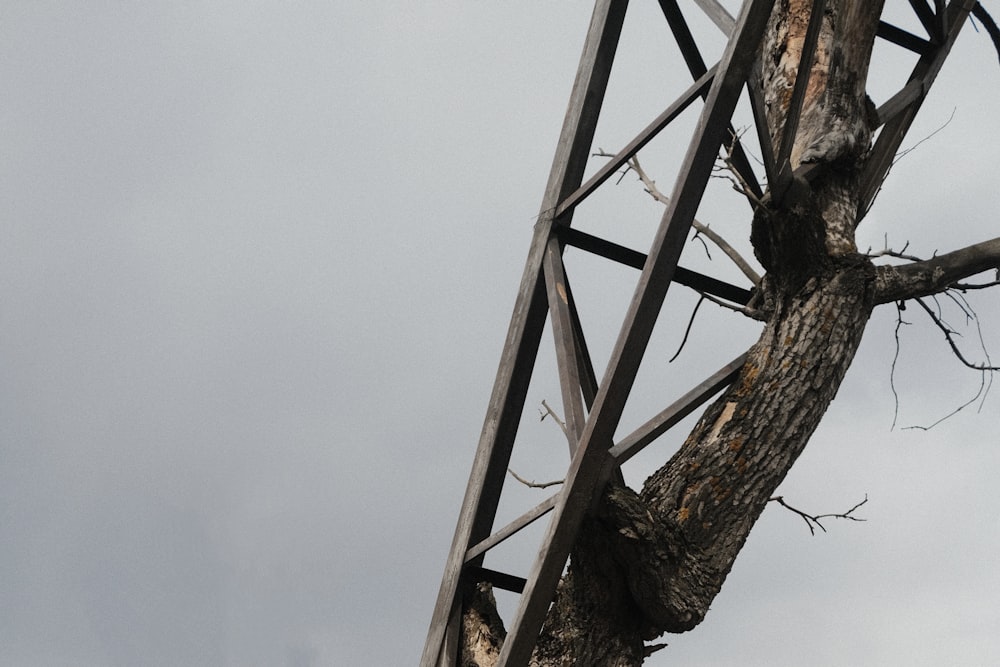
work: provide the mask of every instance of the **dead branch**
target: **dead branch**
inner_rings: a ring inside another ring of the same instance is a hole
[[[719,298],[706,292],[698,292],[703,298],[720,306],[741,314],[752,319],[762,321],[766,320],[766,314],[761,310],[748,306],[740,306]]]
[[[884,238],[884,248],[880,251],[873,251],[870,246],[865,256],[872,259],[886,256],[916,262],[923,261],[923,258],[913,255],[906,254],[906,251],[909,246],[908,240],[901,250],[897,251],[890,248],[888,244],[887,235]]]
[[[843,519],[859,522],[863,522],[867,520],[852,515],[857,509],[868,502],[867,493],[864,499],[845,512],[841,513],[831,513],[816,515],[809,514],[790,505],[784,500],[783,496],[776,496],[769,499],[769,501],[776,502],[787,509],[800,516],[806,523],[810,531],[811,535],[815,535],[815,530],[818,526],[823,532],[827,532],[821,521],[828,518]]]
[[[569,437],[568,431],[565,423],[551,407],[547,404],[546,400],[542,400],[542,405],[545,409],[545,412],[539,411],[541,415],[540,421],[544,421],[546,417],[550,416],[558,425],[566,437]]]
[[[730,131],[731,140],[728,144],[724,144],[724,148],[720,157],[722,165],[713,167],[714,178],[722,178],[731,182],[733,189],[746,197],[751,203],[754,211],[766,211],[767,209],[763,202],[754,194],[754,190],[749,185],[740,171],[735,165],[733,159],[733,154],[742,134]]]
[[[706,225],[697,220],[692,220],[692,226],[696,232],[704,236],[723,251],[727,256],[755,286],[760,283],[761,277],[743,256],[720,235],[713,231]],[[637,156],[633,156],[628,162],[623,175],[630,169],[636,173],[643,185],[646,192],[655,200],[668,206],[671,199],[659,190],[655,182],[644,170],[638,160]],[[603,157],[614,157],[613,155],[600,150],[595,155]]]
[[[508,473],[518,481],[529,488],[533,488],[544,489],[556,485],[563,484],[565,480],[555,480],[547,482],[537,483],[539,482],[530,481],[520,476],[510,468],[507,468]]]
[[[956,290],[964,292],[965,291],[973,291],[992,287],[1000,285],[1000,279],[981,284],[955,283],[953,286]]]
[[[948,343],[956,357],[966,366],[972,369],[982,371],[996,371],[1000,370],[1000,366],[996,366],[990,365],[988,361],[977,364],[969,361],[963,354],[955,341],[954,337],[957,333],[945,322],[941,316],[940,312],[936,312],[928,306],[922,298],[917,298],[913,300],[922,307],[929,316],[934,324],[942,331]]]
[[[883,304],[927,296],[947,290],[963,280],[988,270],[1000,270],[1000,237],[928,259],[901,265],[881,265],[876,268],[875,304]]]

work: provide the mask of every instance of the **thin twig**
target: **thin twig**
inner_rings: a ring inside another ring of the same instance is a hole
[[[541,415],[540,421],[544,421],[546,417],[550,416],[557,424],[565,435],[569,438],[567,427],[565,423],[551,407],[547,404],[546,400],[542,400],[542,404],[545,409],[545,412],[539,411]]]
[[[668,363],[672,363],[680,354],[687,342],[694,320],[699,308],[705,299],[705,295],[702,294],[695,306],[690,317],[681,342],[680,345],[675,353],[668,361]]]
[[[896,365],[899,358],[901,346],[899,333],[902,326],[911,324],[903,320],[902,313],[905,309],[905,302],[897,302],[897,321],[894,333],[895,345],[895,349],[893,358],[890,369],[890,388],[894,398],[894,413],[890,431],[895,429],[898,419],[900,402],[894,379],[895,375]]]
[[[769,499],[769,501],[776,502],[787,509],[800,516],[805,522],[810,531],[811,535],[815,535],[816,526],[824,532],[828,532],[820,520],[828,518],[845,519],[858,522],[864,522],[866,519],[856,517],[852,514],[863,505],[868,502],[867,493],[864,499],[845,512],[841,513],[830,513],[818,515],[811,515],[790,505],[784,500],[783,496],[776,496]]]
[[[960,412],[970,405],[976,402],[982,395],[985,400],[984,390],[987,388],[986,375],[988,374],[984,370],[981,375],[981,384],[975,395],[970,399],[944,416],[938,419],[929,425],[926,426],[918,425],[905,426],[902,430],[919,430],[928,431]],[[991,376],[990,385],[992,380],[992,374]]]
[[[977,364],[971,362],[966,359],[955,342],[953,337],[957,332],[953,331],[921,298],[914,299],[927,313],[936,326],[943,332],[948,343],[956,357],[965,365],[971,369],[983,371],[1000,371],[1000,366],[991,366],[988,362]]]
[[[997,280],[982,284],[953,283],[952,287],[957,290],[962,291],[979,290],[997,286],[1000,285],[1000,280]]]
[[[729,180],[734,190],[744,195],[750,202],[755,212],[760,211],[768,212],[766,206],[756,195],[740,171],[735,165],[733,159],[735,148],[739,143],[742,132],[738,133],[730,130],[731,141],[724,145],[724,152],[720,157],[724,166],[713,167],[714,177]],[[730,175],[722,175],[722,171],[727,171]]]
[[[872,209],[878,196],[881,192],[884,184],[888,179],[893,167],[904,157],[914,150],[921,144],[929,139],[941,131],[951,123],[957,109],[953,109],[952,113],[947,121],[938,128],[918,141],[912,146],[897,153],[888,167],[868,205],[865,210],[863,215],[859,217],[859,222]]]

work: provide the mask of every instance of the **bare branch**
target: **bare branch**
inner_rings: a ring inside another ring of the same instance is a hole
[[[989,288],[1000,285],[1000,279],[992,281],[986,283],[978,284],[956,283],[953,285],[954,289],[961,291],[971,291]]]
[[[557,424],[565,435],[569,437],[568,431],[565,423],[551,407],[547,404],[546,400],[542,400],[542,404],[545,409],[545,412],[539,411],[541,415],[540,421],[544,421],[546,417],[550,416]]]
[[[754,285],[758,285],[761,278],[746,259],[721,236],[712,230],[706,225],[697,220],[692,220],[692,226],[698,234],[705,236],[724,252],[727,256]],[[655,200],[665,205],[669,205],[670,198],[660,191],[655,183],[644,170],[638,160],[637,156],[633,156],[628,162],[628,169],[635,171],[643,185],[646,192]],[[604,157],[615,157],[600,150],[596,155]]]
[[[944,322],[939,313],[935,313],[922,299],[918,298],[914,299],[927,313],[936,326],[943,332],[948,343],[956,357],[966,366],[972,369],[982,371],[996,371],[1000,370],[1000,366],[994,366],[990,365],[986,362],[977,364],[967,360],[958,347],[954,339],[955,331]]]
[[[743,132],[737,133],[730,130],[730,142],[724,145],[724,152],[720,157],[724,166],[712,168],[716,178],[723,178],[731,182],[734,190],[744,195],[751,203],[755,211],[759,210],[766,211],[765,205],[754,193],[754,189],[749,185],[740,171],[735,165],[733,159],[733,154]],[[729,172],[726,176],[720,173],[724,171]]]
[[[881,304],[922,297],[941,292],[955,285],[961,280],[991,269],[1000,270],[1000,237],[929,259],[898,266],[884,265],[877,267],[875,299],[875,304]]]
[[[916,262],[923,261],[923,258],[913,255],[906,254],[906,251],[909,246],[909,242],[906,243],[901,250],[897,251],[890,248],[886,237],[882,251],[874,251],[870,248],[865,254],[866,257],[873,259],[886,256]]]
[[[539,483],[527,480],[519,475],[510,468],[508,468],[507,472],[517,480],[517,481],[530,488],[535,488],[542,489],[556,485],[563,484],[565,480],[556,480],[547,482]]]
[[[904,430],[918,429],[928,431],[978,401],[981,409],[992,385],[993,373],[998,367],[993,366],[983,336],[978,317],[970,302],[960,293],[950,289],[943,293],[957,306],[966,319],[966,325],[975,324],[981,350],[985,358],[985,363],[975,364],[968,361],[960,351],[954,338],[958,333],[944,320],[939,302],[936,295],[932,295],[935,301],[935,308],[931,308],[922,298],[914,299],[928,315],[932,321],[944,334],[954,354],[964,365],[981,372],[981,383],[974,396],[950,412],[927,426],[918,425],[904,426]],[[890,385],[895,401],[894,415],[891,430],[897,426],[899,412],[899,398],[895,385],[894,376],[900,349],[899,331],[903,324],[911,324],[902,320],[902,311],[906,309],[905,302],[898,302],[897,307],[897,323],[895,333],[895,341],[896,349],[890,372]]]
[[[739,306],[719,298],[706,292],[698,292],[703,298],[716,304],[722,307],[733,311],[755,320],[762,321],[766,320],[766,314],[762,310],[746,306]]]
[[[784,500],[783,496],[776,496],[769,499],[769,501],[776,502],[787,509],[800,516],[806,523],[812,535],[815,535],[815,528],[818,528],[824,532],[828,532],[820,520],[828,518],[845,519],[858,522],[863,522],[867,520],[853,516],[855,511],[868,502],[868,498],[865,494],[865,498],[847,511],[842,513],[830,513],[818,515],[811,515],[790,505]]]

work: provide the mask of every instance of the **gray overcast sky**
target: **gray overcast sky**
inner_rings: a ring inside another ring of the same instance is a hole
[[[0,664],[15,666],[250,665],[411,665],[419,656],[466,481],[525,255],[592,5],[584,0],[392,2],[68,2],[5,2],[0,30],[0,137],[0,300]],[[1000,663],[998,541],[996,395],[930,431],[890,430],[894,310],[878,312],[841,395],[781,493],[815,512],[845,509],[868,494],[864,523],[834,523],[816,538],[780,507],[767,510],[706,623],[692,634],[673,638],[652,664],[749,665],[986,665]],[[997,235],[996,124],[1000,70],[987,38],[969,29],[943,71],[907,145],[950,123],[899,164],[862,232],[862,243],[892,243],[926,255]],[[597,144],[615,150],[688,84],[654,3],[634,1]],[[938,335],[910,308],[897,372],[901,424],[930,423],[975,394],[980,378],[959,368]],[[743,349],[755,330],[719,311],[706,313],[677,368],[650,372],[630,419],[641,419]],[[629,297],[632,274],[590,272],[586,258],[568,257],[599,359],[618,331],[612,297]],[[541,374],[530,394],[518,472],[538,479],[559,477],[566,458],[553,427],[534,418],[534,407],[559,393]],[[589,213],[592,228],[646,239],[660,212],[628,178]],[[745,244],[747,211],[723,185],[699,215]],[[1000,314],[995,293],[975,295],[987,344],[1000,350]],[[685,140],[682,133],[647,154],[663,185]],[[640,456],[627,474],[635,485],[669,454],[677,435]],[[492,565],[523,573],[535,544],[505,550]],[[899,85],[899,52],[885,51],[881,102]],[[512,487],[506,517],[541,499],[538,493]],[[730,280],[739,278],[719,260],[705,265],[695,244],[689,261]],[[694,22],[710,53],[722,41],[700,17]],[[671,354],[680,333],[670,330],[661,345]],[[692,299],[677,292],[681,322]],[[891,12],[905,14],[907,2],[888,0]]]

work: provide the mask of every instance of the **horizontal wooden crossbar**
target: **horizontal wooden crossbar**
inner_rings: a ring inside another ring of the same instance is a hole
[[[618,244],[572,228],[561,228],[557,232],[561,240],[569,245],[637,269],[642,270],[647,259],[647,255]],[[675,282],[699,291],[736,303],[744,305],[749,302],[754,292],[682,267],[677,267],[674,277]]]
[[[579,204],[602,184],[689,106],[706,92],[714,79],[715,66],[695,82],[632,140],[581,186],[562,202],[556,209],[555,217],[558,218]]]

